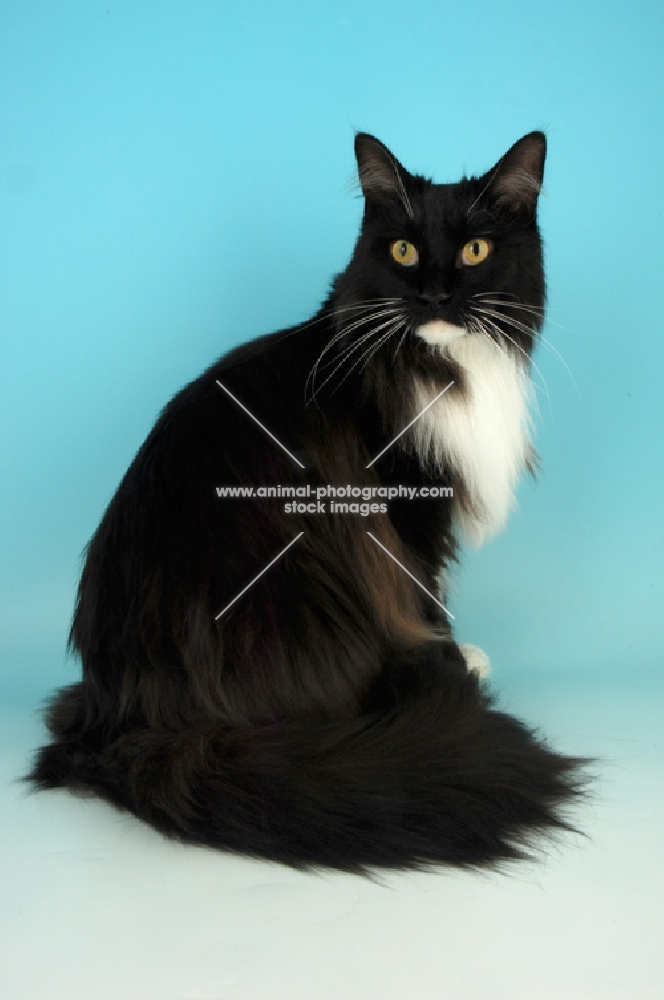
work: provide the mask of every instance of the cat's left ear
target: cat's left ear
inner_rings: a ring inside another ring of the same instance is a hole
[[[488,175],[490,179],[486,190],[495,200],[498,205],[514,212],[534,212],[542,185],[544,165],[546,153],[546,137],[541,131],[532,131],[513,145]]]
[[[397,199],[403,202],[409,207],[405,184],[409,175],[390,151],[375,136],[359,132],[355,138],[355,153],[357,161],[359,180],[366,200],[383,201]]]

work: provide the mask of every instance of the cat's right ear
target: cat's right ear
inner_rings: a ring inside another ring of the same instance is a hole
[[[369,201],[392,201],[396,198],[403,203],[410,215],[412,214],[404,180],[408,177],[408,173],[389,150],[377,139],[370,134],[359,132],[355,138],[355,153],[357,161],[359,181],[365,198]]]

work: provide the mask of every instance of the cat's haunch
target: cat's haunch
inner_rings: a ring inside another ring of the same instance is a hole
[[[46,716],[53,741],[38,752],[30,779],[39,787],[95,792],[174,838],[305,868],[321,866],[362,873],[378,868],[493,865],[528,854],[539,835],[570,828],[565,810],[584,788],[584,761],[555,753],[518,720],[497,710],[474,662],[468,663],[452,635],[444,582],[462,536],[478,545],[505,525],[520,475],[535,464],[529,416],[531,355],[544,314],[545,285],[536,209],[546,153],[543,133],[525,135],[485,174],[442,185],[407,171],[381,141],[361,132],[354,141],[365,212],[352,258],[312,320],[234,348],[168,403],[120,484],[87,549],[69,642],[82,661],[82,679],[56,694]],[[331,484],[339,488],[335,501],[297,502]],[[365,510],[351,500],[369,489]]]

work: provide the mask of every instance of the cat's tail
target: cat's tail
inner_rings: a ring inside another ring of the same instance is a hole
[[[359,716],[338,721],[306,719],[234,729],[209,726],[182,732],[151,730],[131,731],[98,750],[71,731],[39,752],[31,778],[41,787],[63,786],[95,792],[128,809],[169,836],[303,868],[319,866],[366,874],[373,868],[412,869],[435,865],[486,866],[526,856],[539,835],[572,828],[565,811],[584,791],[586,761],[553,752],[518,720],[495,709],[472,675],[428,658],[415,665],[387,667]]]

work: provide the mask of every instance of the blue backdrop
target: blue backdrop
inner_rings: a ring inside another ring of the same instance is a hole
[[[654,0],[558,0],[554,3],[429,0],[0,0],[0,807],[0,995],[74,1000],[171,1000],[192,995],[239,1000],[368,1000],[583,997],[587,1000],[655,1000],[661,996],[662,804],[662,497],[662,295],[664,6]],[[487,648],[504,704],[547,732],[559,749],[602,756],[594,799],[577,817],[589,840],[571,839],[542,866],[519,868],[512,878],[446,874],[395,878],[389,889],[344,876],[320,878],[165,841],[130,816],[62,792],[29,796],[17,781],[44,732],[35,711],[52,688],[75,678],[79,666],[64,656],[82,549],[158,411],[175,391],[234,343],[309,317],[351,252],[362,207],[353,190],[353,128],[374,132],[410,168],[444,181],[487,168],[523,133],[542,127],[550,139],[540,216],[547,249],[550,313],[536,360],[547,389],[540,391],[537,441],[544,465],[540,480],[519,490],[520,509],[502,536],[465,560],[448,599],[461,638]]]
[[[443,181],[488,168],[523,132],[542,127],[550,138],[541,220],[547,248],[550,312],[537,362],[548,390],[539,392],[538,444],[544,460],[540,482],[520,488],[520,511],[500,538],[466,561],[449,600],[463,639],[483,645],[492,656],[497,686],[516,685],[522,675],[554,670],[574,683],[613,675],[617,686],[649,682],[661,668],[662,533],[661,384],[664,355],[661,314],[662,138],[662,7],[652,2],[473,3],[338,0],[334,3],[290,2],[38,2],[0,5],[0,319],[2,335],[2,574],[0,594],[3,697],[34,700],[76,673],[63,654],[82,548],[161,406],[182,384],[234,343],[308,317],[351,252],[362,207],[351,190],[353,128],[373,131],[411,168]]]

